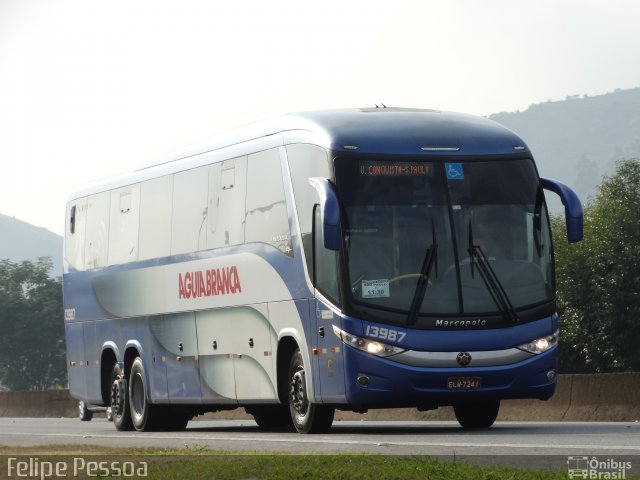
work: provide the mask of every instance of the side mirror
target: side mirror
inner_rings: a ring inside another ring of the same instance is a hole
[[[314,177],[309,179],[309,183],[315,188],[319,195],[320,199],[320,210],[322,225],[322,235],[324,247],[329,250],[338,251],[340,247],[341,239],[340,211],[338,199],[332,184],[326,178]]]
[[[552,179],[541,178],[541,184],[544,189],[556,193],[560,198],[565,208],[565,217],[567,232],[567,238],[569,243],[574,243],[583,240],[583,214],[581,202],[576,194],[569,187],[562,183]]]

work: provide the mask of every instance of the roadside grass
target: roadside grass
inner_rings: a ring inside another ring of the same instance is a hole
[[[329,480],[342,479],[347,480],[400,479],[476,480],[545,479],[567,479],[567,472],[528,472],[496,466],[488,467],[473,466],[468,464],[440,462],[426,457],[405,457],[369,455],[243,455],[225,455],[188,457],[188,462],[180,461],[180,457],[170,456],[165,458],[167,462],[162,464],[162,476],[150,475],[150,478],[175,479],[210,479],[231,480],[244,479],[279,480],[298,479]],[[156,464],[152,468],[150,463],[150,473],[161,464]]]
[[[176,450],[158,449],[138,449],[134,450],[85,446],[0,447],[0,457],[5,459],[13,455],[24,460],[37,456],[38,461],[65,462],[71,465],[76,457],[82,457],[87,462],[115,462],[121,466],[126,462],[136,467],[129,470],[135,475],[119,475],[122,477],[141,478],[140,466],[144,461],[146,477],[153,480],[188,479],[252,480],[327,479],[364,480],[381,479],[485,480],[538,479],[544,480],[568,479],[567,471],[542,471],[524,470],[496,465],[475,465],[454,459],[438,460],[425,455],[405,456],[392,456],[361,454],[265,454],[252,451],[232,452],[215,451],[196,445],[185,449]],[[5,467],[0,473],[0,478],[10,478]],[[84,471],[74,478],[91,478]]]

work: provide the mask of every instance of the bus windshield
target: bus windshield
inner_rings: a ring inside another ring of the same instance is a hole
[[[350,301],[354,305],[406,314],[408,323],[421,316],[466,316],[499,315],[513,322],[518,321],[517,312],[552,302],[554,292],[550,235],[545,204],[534,165],[531,159],[479,160],[455,162],[338,158],[335,163],[337,188],[344,210],[345,254]]]

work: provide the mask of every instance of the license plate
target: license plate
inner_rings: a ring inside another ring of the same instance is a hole
[[[482,383],[482,377],[449,377],[447,380],[447,389],[476,389],[481,387]]]

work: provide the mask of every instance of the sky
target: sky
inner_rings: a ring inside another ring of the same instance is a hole
[[[346,107],[394,106],[438,109],[482,115],[527,109],[532,104],[579,95],[596,95],[640,85],[640,3],[636,0],[385,0],[270,1],[152,0],[0,0],[0,212],[62,235],[66,200],[70,192],[81,184],[135,168],[180,147],[243,124],[289,112]]]

